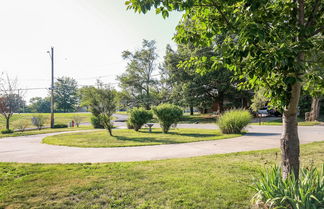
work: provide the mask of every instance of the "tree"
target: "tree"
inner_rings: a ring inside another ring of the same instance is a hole
[[[312,97],[311,110],[308,120],[310,121],[314,121],[318,120],[319,115],[320,111],[320,101],[324,94],[324,77],[323,79],[324,73],[324,52],[322,51],[318,51],[320,52],[316,52],[310,53],[312,54],[306,58],[310,60],[310,67],[305,77],[306,77],[306,81],[304,87],[304,88],[309,94]]]
[[[156,67],[155,63],[158,56],[156,52],[155,41],[151,41],[143,40],[142,45],[142,49],[138,50],[133,53],[129,51],[123,51],[122,56],[125,60],[129,60],[126,68],[126,72],[117,78],[120,82],[120,86],[125,93],[127,93],[126,96],[131,99],[130,103],[134,106],[142,106],[149,110],[151,105],[154,103],[154,98],[152,92],[156,83],[155,79],[153,77],[153,73]]]
[[[166,55],[162,67],[164,70],[163,74],[168,74],[168,80],[166,81],[170,83],[175,91],[170,95],[175,97],[174,101],[182,101],[185,105],[190,107],[191,113],[193,115],[193,107],[201,107],[202,109],[209,108],[214,104],[218,104],[217,108],[219,112],[224,112],[224,103],[225,99],[234,102],[238,98],[243,98],[242,92],[237,89],[236,84],[239,82],[233,79],[233,73],[226,68],[222,68],[216,71],[210,71],[206,70],[202,73],[196,73],[196,66],[192,65],[188,67],[182,64],[193,56],[207,56],[209,57],[213,55],[212,48],[199,48],[187,45],[178,45],[176,53],[167,45]],[[204,65],[199,68],[211,69],[213,62],[205,62]],[[245,91],[243,95],[247,95]]]
[[[77,82],[75,79],[68,77],[60,77],[62,78],[58,78],[56,82],[55,81],[54,95],[56,106],[58,110],[58,111],[67,112],[72,112],[76,110],[79,101],[78,92],[78,87]]]
[[[6,79],[2,79],[0,82],[0,114],[5,118],[6,122],[6,129],[9,130],[10,128],[10,120],[14,113],[18,111],[20,107],[20,104],[21,98],[17,93],[16,95],[17,87],[17,79],[10,79],[7,74]]]
[[[153,7],[166,18],[171,10],[184,11],[183,19],[188,21],[182,21],[177,27],[176,41],[184,43],[190,42],[198,46],[212,46],[216,55],[210,58],[213,63],[213,70],[224,66],[230,69],[240,78],[246,78],[246,86],[250,88],[259,87],[265,87],[269,90],[266,95],[271,97],[272,105],[283,109],[283,130],[281,140],[282,164],[283,177],[286,178],[292,171],[298,178],[300,162],[299,158],[300,152],[297,125],[297,119],[298,105],[303,77],[307,68],[307,62],[305,62],[305,54],[323,48],[323,40],[320,35],[324,29],[324,9],[321,0],[293,0],[289,1],[279,0],[269,1],[271,0],[258,1],[236,0],[232,1],[222,0],[217,1],[211,0],[172,0],[166,1],[158,0],[154,1],[148,0],[130,0],[126,1],[129,9],[145,13]],[[198,65],[208,58],[203,58],[191,60]]]
[[[113,136],[112,131],[113,126],[112,119],[112,115],[116,112],[117,106],[117,101],[116,103],[117,95],[117,91],[108,85],[103,84],[102,82],[98,81],[97,83],[97,87],[86,87],[82,89],[82,104],[88,106],[93,115],[99,119],[101,124],[106,128],[111,136]]]
[[[50,111],[50,105],[51,107],[50,98],[48,97],[43,98],[39,97],[34,97],[30,99],[30,103],[29,108],[31,112],[38,113],[49,113]]]

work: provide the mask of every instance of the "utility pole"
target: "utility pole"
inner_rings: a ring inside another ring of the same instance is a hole
[[[51,119],[50,124],[51,128],[54,128],[54,47],[51,47],[51,51],[46,51],[49,53],[51,60],[51,89],[50,87],[51,93]]]

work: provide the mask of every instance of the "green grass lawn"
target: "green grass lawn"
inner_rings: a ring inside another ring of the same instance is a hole
[[[68,131],[88,130],[93,129],[93,127],[91,126],[79,126],[81,127],[67,128],[62,128],[52,129],[48,128],[39,130],[29,130],[22,132],[16,132],[9,134],[0,134],[0,138],[9,137],[23,136],[34,135],[41,134],[52,133]]]
[[[242,209],[250,207],[250,200],[254,193],[250,186],[253,182],[253,178],[258,176],[259,170],[279,162],[280,158],[280,153],[278,149],[248,152],[179,159],[124,163],[80,164],[32,164],[0,163],[0,208],[106,208],[168,208],[203,209],[207,208],[228,209]],[[324,160],[324,142],[301,145],[302,166],[308,166],[313,165],[319,167]]]
[[[73,120],[73,116],[77,115],[81,116],[82,120],[81,123],[90,122],[91,114],[92,113],[55,113],[55,122],[56,124],[61,123],[67,124],[71,121]],[[14,114],[11,119],[10,122],[11,129],[16,129],[15,125],[15,121],[22,119],[25,119],[30,121],[30,123],[29,127],[35,127],[31,124],[31,120],[34,115],[40,115],[38,114],[44,115],[47,119],[46,127],[47,126],[49,126],[50,122],[50,113],[23,113],[19,114]],[[0,129],[4,129],[5,127],[5,120],[3,116],[0,116]]]
[[[149,133],[147,129],[142,129],[139,133],[133,130],[125,129],[117,129],[113,131],[113,138],[105,131],[74,133],[63,134],[52,136],[47,137],[43,139],[43,143],[51,144],[56,145],[60,145],[82,147],[114,147],[137,146],[168,144],[182,143],[221,139],[230,138],[241,136],[241,134],[221,134],[219,130],[195,129],[176,129],[172,130],[167,134],[163,134],[160,129],[153,129],[152,133]]]

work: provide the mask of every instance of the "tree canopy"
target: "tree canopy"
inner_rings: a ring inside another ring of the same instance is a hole
[[[283,132],[281,140],[283,178],[287,178],[292,171],[297,177],[299,172],[299,141],[297,127],[297,114],[302,82],[309,64],[305,59],[305,55],[313,51],[323,50],[324,41],[321,35],[324,29],[324,9],[322,0],[263,0],[259,1],[243,0],[170,0],[166,1],[160,0],[128,0],[125,4],[136,12],[146,13],[149,9],[155,9],[156,13],[160,13],[166,18],[170,11],[185,11],[182,20],[177,27],[177,33],[174,39],[179,43],[191,43],[197,46],[207,46],[213,48],[215,56],[209,57],[193,57],[186,65],[194,64],[199,66],[209,60],[213,63],[213,69],[224,67],[232,70],[235,76],[246,79],[244,86],[251,88],[265,87],[267,90],[266,95],[271,98],[272,105],[283,109]]]
[[[56,82],[55,81],[54,95],[56,107],[57,110],[63,112],[71,112],[75,111],[79,102],[77,81],[75,79],[68,77],[60,77],[62,78],[58,78]]]

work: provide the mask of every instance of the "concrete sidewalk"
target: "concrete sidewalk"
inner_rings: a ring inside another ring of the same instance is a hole
[[[38,135],[4,138],[0,139],[0,162],[42,163],[82,163],[89,162],[93,163],[108,162],[119,162],[138,161],[155,160],[198,156],[246,151],[267,149],[272,148],[278,148],[281,130],[281,126],[248,126],[249,133],[241,137],[229,139],[178,144],[159,145],[151,146],[128,147],[108,148],[83,148],[60,146],[42,144],[41,142],[44,137],[62,133],[54,133]],[[324,141],[324,126],[299,126],[300,140],[302,144],[317,141]],[[216,128],[215,124],[179,124],[178,127],[189,128]]]

